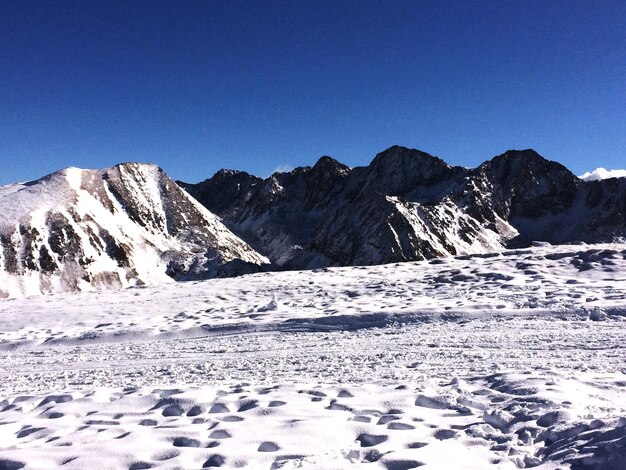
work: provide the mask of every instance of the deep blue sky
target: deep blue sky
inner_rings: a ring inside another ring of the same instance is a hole
[[[242,169],[265,177],[277,168],[313,164],[321,155],[330,155],[349,165],[366,165],[377,152],[396,144],[422,149],[453,164],[474,166],[511,148],[531,148],[579,173],[598,167],[626,168],[626,4],[623,0],[511,1],[312,1],[200,1],[0,0],[0,184],[35,178],[64,167],[100,168],[124,161],[156,162],[175,178],[191,182],[201,181],[222,167]]]

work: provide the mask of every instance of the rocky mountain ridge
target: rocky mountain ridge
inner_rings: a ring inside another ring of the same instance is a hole
[[[225,225],[283,270],[344,265],[366,265],[487,252],[528,245],[533,241],[555,243],[614,241],[626,237],[626,178],[584,182],[561,164],[547,160],[532,150],[510,150],[472,169],[449,165],[440,159],[415,149],[394,146],[377,155],[367,167],[350,168],[329,157],[323,157],[312,167],[303,167],[263,179],[240,171],[222,170],[209,179],[197,184],[178,183],[212,212],[220,216]]]

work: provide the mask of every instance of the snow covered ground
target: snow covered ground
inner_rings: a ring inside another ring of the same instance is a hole
[[[229,468],[410,469],[525,468],[626,469],[626,245],[579,245],[528,249],[404,264],[249,275],[244,277],[90,293],[41,296],[0,301],[0,469],[35,468]]]

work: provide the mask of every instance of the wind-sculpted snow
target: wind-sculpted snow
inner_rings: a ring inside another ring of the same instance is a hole
[[[6,300],[0,303],[0,468],[198,468],[449,469],[520,468],[623,469],[626,456],[626,244],[533,247],[535,248],[402,264],[353,268],[328,268],[315,271],[254,274],[231,279],[216,279],[120,290]]]
[[[246,272],[245,265],[250,267],[264,263],[265,259],[225,228],[217,218],[191,198],[154,165],[127,163],[105,170],[85,170],[70,168],[29,183],[0,187],[0,298],[14,297],[53,292],[61,292],[168,282],[172,278],[208,277]]]

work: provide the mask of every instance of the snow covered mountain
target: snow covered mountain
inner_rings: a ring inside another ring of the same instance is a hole
[[[323,157],[312,167],[297,168],[289,173],[276,173],[264,180],[243,172],[224,170],[198,184],[179,183],[206,207],[220,216],[227,226],[278,265],[288,268],[300,268],[343,265],[366,265],[496,251],[509,247],[527,246],[531,241],[543,241],[557,244],[576,241],[593,242],[612,241],[626,236],[626,178],[587,182],[578,178],[559,163],[548,161],[532,150],[511,150],[473,169],[451,166],[440,159],[417,150],[394,146],[376,156],[368,167],[349,168],[329,157]]]
[[[160,168],[149,164],[125,163],[103,170],[66,169],[32,182],[0,187],[0,298],[51,292],[73,291],[104,287],[121,287],[180,279],[227,276],[255,270],[268,261],[226,228],[217,218],[182,190]]]

